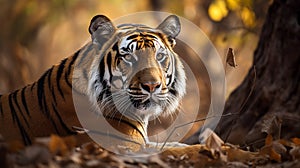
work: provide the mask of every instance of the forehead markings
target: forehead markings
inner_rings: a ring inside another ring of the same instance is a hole
[[[155,34],[146,32],[140,32],[136,33],[136,32],[125,36],[121,38],[120,43],[119,41],[120,53],[123,54],[131,53],[135,50],[139,50],[140,49],[149,47],[156,48],[156,50],[159,50],[161,48],[166,48],[163,46],[165,46],[163,42],[160,38],[160,37]]]
[[[168,39],[160,30],[143,25],[139,24],[122,24],[117,26],[117,33],[120,39],[125,36],[129,36],[135,33],[145,33],[152,34],[158,39],[160,39],[165,46],[166,44],[166,47],[170,47],[168,46],[170,45]]]
[[[137,56],[132,52],[140,47],[151,47],[155,48],[155,54],[159,53],[160,52],[167,54],[171,54],[169,50],[168,52],[169,44],[165,36],[158,31],[154,29],[149,28],[145,28],[144,30],[133,27],[128,26],[117,29],[117,33],[118,41],[114,47],[114,49],[115,53],[124,54],[132,54],[135,58],[137,61]],[[174,64],[173,66],[169,64],[168,66],[168,70],[165,75],[166,79],[166,84],[169,86],[174,79],[173,75],[169,75],[173,72]],[[120,75],[121,79],[126,83],[127,77],[126,75],[124,76],[118,73],[117,76]],[[145,41],[149,45],[144,45]],[[139,43],[142,43],[143,45],[138,46]],[[171,58],[170,62],[171,62],[175,61]],[[119,81],[116,84],[118,83]]]

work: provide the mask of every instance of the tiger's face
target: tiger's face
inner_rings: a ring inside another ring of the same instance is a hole
[[[170,85],[172,74],[172,67],[170,67],[172,62],[172,54],[169,48],[165,45],[163,41],[148,32],[142,32],[140,33],[134,33],[121,38],[119,43],[117,51],[114,51],[115,59],[115,66],[113,67],[111,85],[112,95],[116,95],[117,101],[121,101],[116,104],[119,111],[126,111],[146,117],[149,115],[157,115],[165,111],[175,111],[171,107],[178,107],[178,101],[173,100],[176,96]]]
[[[121,25],[116,29],[112,24],[104,15],[99,18],[93,19],[90,28],[93,40],[98,45],[102,45],[102,59],[95,62],[95,71],[91,76],[92,90],[93,94],[92,99],[97,100],[96,104],[100,107],[102,113],[106,116],[113,116],[118,113],[126,116],[132,119],[146,121],[151,117],[155,117],[161,114],[167,115],[172,113],[178,108],[180,100],[185,93],[185,75],[182,64],[178,56],[173,50],[175,43],[175,38],[178,34],[180,30],[180,26],[179,19],[175,16],[170,16],[155,29],[142,25]]]

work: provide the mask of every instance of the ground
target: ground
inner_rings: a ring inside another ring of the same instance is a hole
[[[293,138],[289,140],[282,139],[274,140],[270,134],[265,140],[265,145],[261,148],[255,151],[249,151],[246,146],[242,148],[231,144],[224,143],[216,134],[212,133],[207,139],[205,144],[192,145],[187,147],[177,147],[167,149],[157,154],[144,157],[131,157],[127,155],[118,155],[112,152],[105,150],[95,143],[91,142],[76,147],[75,137],[60,137],[56,135],[37,139],[33,145],[24,147],[19,141],[11,142],[5,142],[2,138],[0,145],[0,165],[4,167],[54,167],[116,167],[177,167],[300,167],[300,138]]]

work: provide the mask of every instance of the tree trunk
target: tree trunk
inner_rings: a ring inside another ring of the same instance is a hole
[[[242,83],[230,96],[226,103],[224,114],[229,113],[239,113],[239,115],[228,117],[223,117],[220,121],[215,131],[221,136],[221,138],[235,144],[245,144],[258,147],[263,145],[266,134],[277,134],[279,138],[300,137],[300,44],[300,0],[275,0],[269,8],[256,51],[254,53],[254,60],[253,65],[248,74]]]

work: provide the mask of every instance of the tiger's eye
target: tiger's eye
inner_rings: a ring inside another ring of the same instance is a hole
[[[128,54],[126,54],[123,58],[128,61],[131,61],[132,59],[132,55]]]
[[[166,54],[160,53],[158,54],[157,54],[156,58],[158,61],[162,61],[164,59],[165,55]]]

